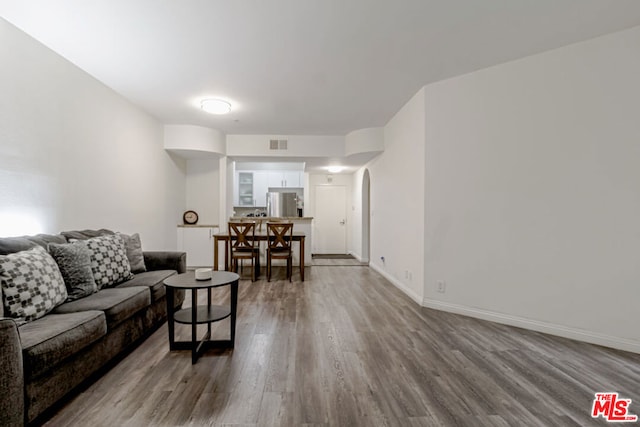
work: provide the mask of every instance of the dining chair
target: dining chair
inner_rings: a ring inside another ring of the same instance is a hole
[[[228,222],[228,229],[230,240],[231,270],[237,273],[238,269],[238,261],[240,261],[242,268],[243,260],[250,259],[251,261],[252,281],[255,281],[259,274],[260,266],[260,262],[259,247],[255,238],[255,232],[256,226],[255,222]]]
[[[286,266],[286,273],[290,283],[292,279],[292,267],[293,263],[292,256],[292,243],[293,223],[289,223],[277,222],[279,223],[267,222],[267,251],[266,255],[267,261],[267,279],[269,282],[271,277],[272,263],[272,259],[285,259],[287,263]]]

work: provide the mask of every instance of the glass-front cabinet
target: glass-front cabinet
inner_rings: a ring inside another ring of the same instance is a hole
[[[234,186],[234,206],[241,207],[266,207],[266,194],[268,190],[268,173],[263,171],[237,171]]]
[[[254,185],[253,172],[238,172],[236,181],[238,186],[236,206],[246,207],[250,207],[255,206],[254,191]]]

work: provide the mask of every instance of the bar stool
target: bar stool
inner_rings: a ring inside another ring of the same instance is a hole
[[[290,283],[292,279],[292,267],[293,263],[292,256],[292,241],[293,223],[277,223],[267,222],[267,252],[266,256],[267,260],[267,279],[269,282],[271,277],[272,263],[272,259],[286,259],[286,273]]]
[[[230,242],[231,268],[233,272],[238,272],[238,260],[242,263],[244,259],[251,259],[252,281],[255,281],[259,274],[260,266],[259,246],[256,245],[255,232],[256,225],[255,222],[229,222],[228,227]]]

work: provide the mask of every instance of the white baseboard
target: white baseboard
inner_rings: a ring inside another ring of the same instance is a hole
[[[358,254],[354,252],[350,252],[349,254],[353,256],[359,262],[369,262],[369,259],[366,259],[364,258]]]
[[[422,299],[417,293],[393,277],[376,264],[370,262],[369,267],[376,271],[415,302],[421,306],[494,322],[558,336],[575,340],[640,354],[640,342],[623,338],[546,322],[470,307],[426,298]]]
[[[431,299],[423,299],[422,306],[434,309],[468,316],[494,322],[554,335],[603,346],[636,353],[640,353],[640,343],[632,340],[564,326],[519,317],[470,307]],[[401,287],[396,284],[381,272],[379,272],[413,299],[415,299],[413,295]]]
[[[369,267],[373,269],[381,275],[391,283],[403,292],[419,305],[423,304],[422,303],[422,297],[415,293],[415,292],[380,268],[379,266],[369,262]]]

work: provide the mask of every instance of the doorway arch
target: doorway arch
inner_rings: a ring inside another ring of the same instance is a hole
[[[362,261],[369,262],[370,260],[370,217],[371,219],[370,210],[370,177],[369,170],[365,169],[363,176],[362,185],[362,247],[361,251],[362,257]]]

